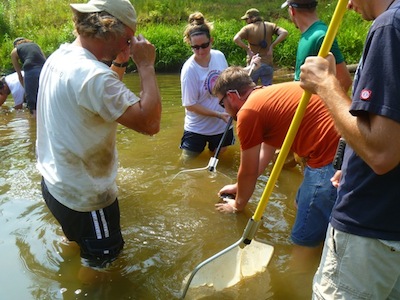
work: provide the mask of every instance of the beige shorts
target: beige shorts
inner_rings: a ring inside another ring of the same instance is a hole
[[[314,277],[313,290],[313,299],[382,299],[400,299],[400,252],[399,250],[400,242],[394,242],[386,243],[376,239],[362,237],[342,232],[335,229],[329,224],[323,252],[320,265]]]

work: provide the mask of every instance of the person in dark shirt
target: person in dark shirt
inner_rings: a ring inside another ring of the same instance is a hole
[[[400,1],[386,0],[350,0],[347,7],[361,14],[365,20],[373,20],[366,39],[362,56],[355,75],[352,95],[351,99],[341,87],[335,73],[335,59],[331,53],[326,58],[316,57],[308,57],[301,69],[300,81],[303,88],[310,92],[320,96],[333,117],[336,127],[347,143],[344,155],[341,174],[337,173],[332,179],[333,184],[338,187],[337,199],[332,212],[320,265],[314,278],[313,291],[313,299],[400,299],[400,187],[398,183],[400,176],[400,103],[399,99],[400,65]]]
[[[35,43],[30,40],[23,37],[19,37],[14,40],[14,48],[11,53],[11,58],[13,66],[18,75],[20,83],[25,89],[25,96],[30,113],[34,116],[36,115],[36,107],[40,72],[46,60],[46,57],[41,48]],[[22,70],[24,71],[24,75],[22,74]]]

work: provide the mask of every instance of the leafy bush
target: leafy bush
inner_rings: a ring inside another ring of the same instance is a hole
[[[138,27],[138,33],[142,33],[147,39],[155,45],[156,49],[156,70],[164,72],[170,72],[179,70],[183,62],[184,57],[188,57],[189,48],[183,43],[182,34],[182,29],[177,25],[173,25],[169,26],[164,24],[159,24],[156,26],[152,25],[146,26],[142,29]]]
[[[300,33],[288,18],[287,10],[279,8],[283,0],[272,0],[268,1],[260,0],[177,0],[173,1],[157,0],[135,0],[134,4],[138,14],[138,33],[142,33],[156,46],[157,52],[156,71],[161,72],[175,72],[179,71],[183,63],[192,53],[191,49],[183,42],[183,31],[190,13],[200,10],[208,20],[214,22],[214,30],[212,34],[215,40],[212,47],[224,53],[230,65],[245,65],[245,52],[232,41],[233,37],[245,23],[240,18],[248,8],[254,7],[259,9],[265,20],[276,23],[289,31],[289,37],[274,49],[274,60],[276,67],[293,67],[295,63],[295,56]],[[69,1],[49,0],[3,0],[0,4],[0,72],[12,72],[12,66],[9,54],[12,49],[12,42],[16,37],[21,36],[31,39],[40,45],[47,57],[57,49],[61,43],[74,41],[72,15],[69,5]],[[361,54],[364,40],[369,26],[368,22],[362,21],[359,15],[353,12],[347,12],[337,38],[347,63],[357,63]],[[320,0],[318,6],[320,18],[328,23],[333,13],[335,6],[330,0]],[[75,2],[85,2],[88,0],[71,0]],[[133,62],[128,68],[134,68]]]

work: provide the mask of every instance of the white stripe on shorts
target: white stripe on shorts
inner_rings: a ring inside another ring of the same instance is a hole
[[[91,212],[93,223],[94,226],[97,239],[102,239],[103,237],[102,230],[101,230],[100,222],[101,222],[104,232],[104,238],[108,238],[110,236],[109,231],[108,225],[107,223],[103,209],[99,209],[101,210]],[[100,217],[100,221],[99,223],[99,219],[97,213],[98,212]]]
[[[91,213],[94,227],[95,229],[97,239],[102,239],[102,235],[96,211],[92,211]]]
[[[105,216],[103,209],[100,209],[99,212],[101,219],[104,231],[105,236],[107,239],[110,235],[109,236],[109,231],[108,226],[106,221]]]

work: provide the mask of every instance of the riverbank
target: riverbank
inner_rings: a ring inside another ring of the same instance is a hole
[[[184,62],[192,53],[191,49],[183,41],[183,32],[189,14],[197,10],[201,11],[209,21],[214,22],[214,30],[212,34],[214,38],[213,48],[220,50],[226,55],[227,60],[230,65],[245,65],[245,52],[231,41],[233,37],[244,24],[240,18],[249,7],[257,7],[266,21],[273,22],[288,30],[289,34],[286,40],[278,45],[274,50],[274,62],[277,69],[294,66],[297,46],[300,36],[300,32],[288,18],[287,10],[280,8],[282,0],[261,1],[219,0],[210,1],[206,0],[188,1],[178,0],[168,3],[163,0],[146,1],[142,0],[137,0],[134,5],[138,13],[138,24],[137,33],[141,33],[156,46],[156,72],[179,72]],[[13,71],[11,61],[9,56],[12,49],[12,41],[19,36],[25,36],[39,44],[47,56],[56,50],[60,44],[74,41],[73,27],[69,2],[54,0],[37,0],[33,6],[31,0],[20,0],[0,2],[0,73],[9,73]],[[358,14],[349,11],[345,15],[337,37],[340,46],[347,63],[352,64],[357,63],[362,52],[363,43],[370,23],[362,20]],[[335,6],[330,0],[320,0],[318,6],[319,17],[326,23],[330,22]],[[127,70],[131,71],[135,69],[135,65],[131,61]]]
[[[289,81],[294,80],[294,73],[293,68],[280,68],[274,71],[274,83],[281,82]],[[350,64],[346,66],[348,67],[347,68],[351,74],[354,74],[357,68],[358,64]]]

